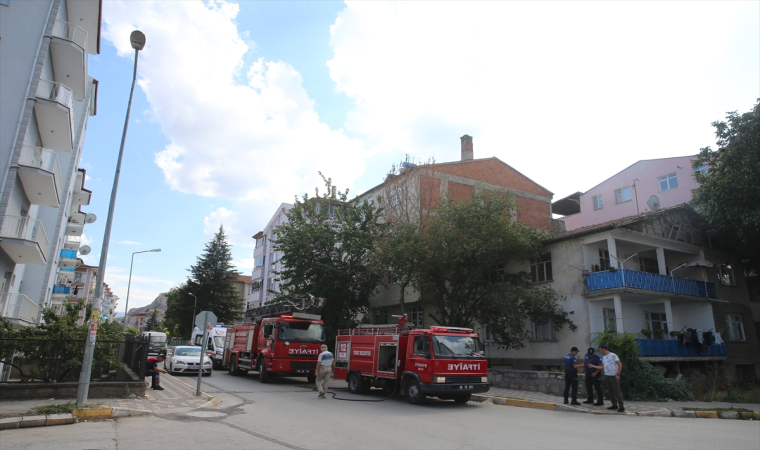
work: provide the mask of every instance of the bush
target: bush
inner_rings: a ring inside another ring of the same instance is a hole
[[[693,394],[698,401],[704,401],[708,402],[717,401],[722,401],[736,403],[760,403],[760,386],[757,382],[753,383],[737,383],[727,374],[723,368],[716,363],[711,363],[706,365],[705,370],[705,374],[698,376],[693,375],[690,381]]]
[[[610,331],[609,327],[603,332],[596,336],[592,341],[593,346],[604,345],[612,352],[618,355],[623,365],[623,375],[620,380],[621,388],[624,398],[634,401],[659,400],[670,399],[678,401],[687,401],[695,399],[685,382],[662,377],[652,365],[640,360],[640,350],[634,339],[636,334],[630,333],[619,333]]]

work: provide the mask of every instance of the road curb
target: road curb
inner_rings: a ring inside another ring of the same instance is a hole
[[[474,394],[470,400],[480,402],[489,402],[495,405],[501,405],[567,412],[604,415],[658,417],[695,418],[713,418],[741,420],[760,420],[760,412],[749,412],[727,411],[723,412],[709,411],[704,411],[674,410],[664,409],[651,411],[631,412],[627,412],[621,413],[616,411],[600,410],[594,410],[568,405],[553,403],[524,400],[478,394]]]
[[[200,408],[214,406],[218,406],[218,402],[215,397],[208,394],[200,390],[201,395],[205,396],[208,401],[202,405],[197,408]],[[191,386],[183,381],[172,375],[167,373],[167,375],[171,377],[176,381],[184,385],[194,391],[198,388]],[[211,405],[208,404],[211,403]]]
[[[77,409],[72,411],[72,415],[78,419],[87,420],[97,420],[108,419],[112,418],[113,412],[113,408],[107,407],[108,408],[94,409]]]
[[[15,429],[20,428],[33,427],[50,426],[70,424],[76,423],[76,418],[71,414],[53,414],[51,415],[29,416],[12,417],[0,419],[0,430]]]

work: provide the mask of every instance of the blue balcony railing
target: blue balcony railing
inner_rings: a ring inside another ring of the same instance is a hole
[[[53,294],[70,294],[71,290],[72,289],[68,286],[53,285]]]
[[[711,283],[673,277],[626,269],[596,272],[585,275],[585,290],[590,291],[626,287],[693,296],[697,297],[716,298],[715,285]]]
[[[60,257],[63,258],[68,258],[75,259],[77,256],[77,250],[66,249],[62,249],[60,252]]]
[[[661,339],[646,339],[636,338],[635,340],[639,347],[641,356],[676,356],[680,357],[687,356],[723,356],[727,355],[726,343],[718,344],[713,341],[710,345],[703,349],[691,346],[682,346],[678,340]]]

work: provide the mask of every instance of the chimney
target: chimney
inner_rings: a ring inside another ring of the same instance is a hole
[[[473,148],[472,137],[468,135],[465,135],[460,138],[461,142],[461,161],[473,160]]]

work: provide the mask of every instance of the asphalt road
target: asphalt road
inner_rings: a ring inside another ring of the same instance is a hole
[[[556,449],[560,448],[643,449],[760,449],[760,422],[753,421],[588,415],[473,403],[462,405],[449,401],[431,400],[424,406],[413,406],[400,396],[374,403],[319,399],[305,379],[282,378],[265,385],[259,383],[254,372],[246,377],[234,377],[216,370],[212,376],[204,379],[204,390],[222,402],[217,408],[201,412],[220,417],[196,417],[185,414],[120,419],[115,422],[89,422],[76,425],[0,431],[0,449],[119,449],[359,449],[382,448],[405,449],[471,449],[475,448]],[[345,391],[345,382],[332,382],[337,397],[356,400],[381,400],[386,394],[378,390],[366,396],[356,396]],[[195,378],[187,377],[182,380],[194,385]]]

